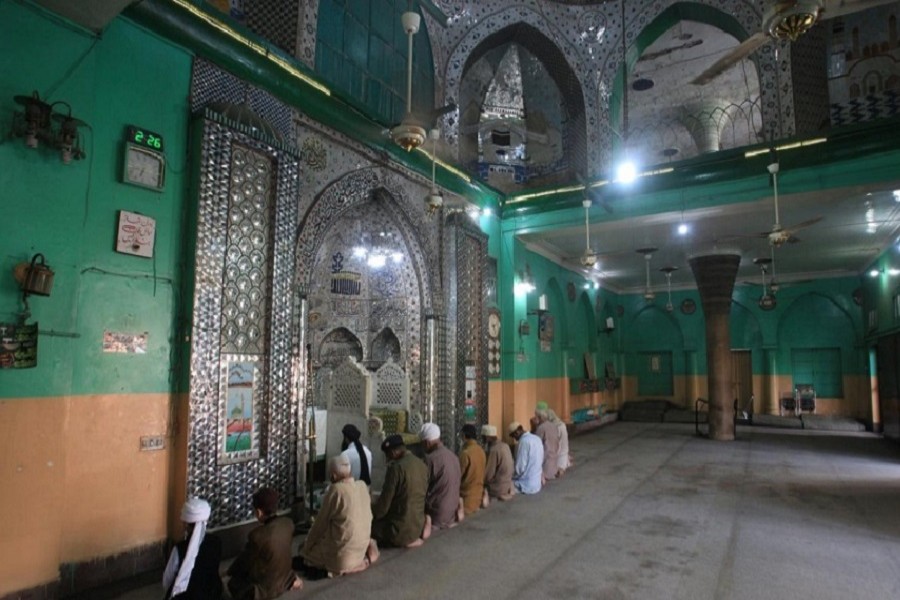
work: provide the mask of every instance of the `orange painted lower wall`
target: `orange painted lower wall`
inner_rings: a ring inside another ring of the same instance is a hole
[[[0,469],[3,483],[0,498],[0,595],[58,580],[60,563],[75,563],[115,554],[167,538],[169,468],[168,428],[171,399],[170,394],[136,394],[5,400],[0,403]],[[140,437],[160,434],[166,439],[167,449],[140,452]]]
[[[533,416],[537,402],[544,401],[566,422],[571,422],[571,412],[580,408],[595,407],[602,404],[610,410],[614,402],[614,395],[610,392],[602,392],[586,394],[570,394],[570,380],[566,378],[549,378],[512,381],[491,380],[489,384],[489,422],[501,428],[503,433],[511,422],[518,421],[527,427],[529,419]]]
[[[871,424],[873,416],[871,381],[867,375],[843,375],[843,398],[832,398],[816,397],[816,414],[846,417],[861,420]],[[779,398],[792,395],[793,379],[789,376],[757,376],[753,377],[754,401],[754,412],[764,414],[779,414]]]
[[[506,426],[514,420],[526,424],[533,414],[537,402],[543,400],[564,420],[571,421],[571,413],[579,408],[602,404],[606,410],[618,410],[626,400],[664,399],[691,411],[697,397],[708,399],[708,379],[704,376],[687,376],[675,377],[673,382],[674,394],[670,396],[642,396],[638,394],[638,383],[636,377],[622,376],[620,389],[591,394],[570,394],[569,379],[563,378],[535,379],[512,381],[491,381],[489,387],[489,417],[492,424]],[[840,398],[818,398],[816,414],[854,418],[871,424],[873,416],[871,382],[868,376],[845,375],[843,379],[844,396]],[[784,394],[790,394],[793,384],[791,376],[777,377],[755,375],[753,379],[753,397],[754,414],[778,414],[777,398]]]

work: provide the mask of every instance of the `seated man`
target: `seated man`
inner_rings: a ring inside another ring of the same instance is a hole
[[[489,496],[504,501],[512,498],[515,493],[515,489],[512,482],[514,471],[514,464],[512,455],[509,445],[498,438],[497,428],[491,425],[483,425],[481,433],[488,451],[485,470],[485,490]]]
[[[185,540],[180,542],[173,548],[163,576],[163,584],[166,600],[219,600],[224,593],[219,571],[222,550],[221,542],[217,536],[206,532],[206,524],[211,513],[210,505],[204,500],[197,498],[189,498],[182,508],[181,518],[185,525]]]
[[[535,413],[535,417],[534,421],[536,425],[534,432],[537,437],[539,437],[543,445],[543,464],[542,469],[544,481],[548,481],[556,478],[558,471],[558,457],[560,438],[558,426],[550,421],[549,410],[546,402],[539,402]]]
[[[542,484],[542,474],[544,458],[542,441],[536,435],[525,431],[520,423],[512,422],[509,427],[510,436],[517,441],[517,449],[514,468],[513,483],[517,491],[526,494],[534,494],[540,491]]]
[[[361,433],[355,425],[351,424],[346,424],[342,429],[343,439],[341,444],[342,454],[348,458],[350,462],[352,475],[353,479],[364,482],[367,486],[371,486],[371,479],[372,455],[370,450],[360,442]]]
[[[362,571],[378,558],[377,544],[370,537],[372,514],[368,489],[364,482],[353,480],[350,460],[342,453],[329,461],[329,472],[331,483],[322,501],[322,506],[309,531],[300,552],[305,567],[326,571],[334,576]]]
[[[421,545],[430,536],[431,530],[425,519],[425,498],[428,486],[428,469],[420,459],[408,452],[400,435],[394,434],[387,437],[381,446],[388,462],[382,492],[372,507],[373,519],[371,536],[381,545],[404,547],[413,547]]]
[[[484,484],[486,460],[485,452],[477,442],[477,431],[474,425],[467,424],[462,427],[462,434],[464,442],[459,454],[459,461],[461,473],[460,494],[463,504],[464,511],[466,515],[476,512],[481,507],[484,493]]]
[[[461,476],[459,459],[441,443],[439,427],[433,423],[425,423],[419,433],[425,447],[425,463],[428,469],[428,489],[425,505],[425,513],[430,518],[432,527],[443,528],[451,528],[464,518],[460,496],[460,486]]]
[[[302,582],[292,569],[292,553],[291,546],[295,524],[289,517],[277,517],[278,492],[272,488],[263,487],[253,495],[253,506],[256,518],[262,525],[251,531],[245,548],[236,558],[227,571],[231,577],[227,586],[234,600],[272,600],[280,596],[286,591],[302,587]]]

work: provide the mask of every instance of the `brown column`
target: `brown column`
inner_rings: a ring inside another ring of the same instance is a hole
[[[709,384],[709,437],[715,440],[730,441],[734,439],[734,418],[730,332],[729,325],[733,290],[741,256],[734,254],[718,254],[693,257],[690,262],[702,303],[706,325],[707,368]]]

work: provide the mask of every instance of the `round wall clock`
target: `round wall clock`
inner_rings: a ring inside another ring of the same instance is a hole
[[[696,310],[696,303],[693,299],[687,298],[682,301],[680,308],[683,314],[688,315],[694,314]]]

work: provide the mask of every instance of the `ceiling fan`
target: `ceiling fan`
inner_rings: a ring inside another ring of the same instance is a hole
[[[705,85],[751,54],[772,39],[785,39],[794,41],[813,26],[819,20],[835,18],[884,4],[895,2],[897,0],[776,0],[771,4],[762,13],[761,31],[755,33],[736,46],[690,82],[695,85]]]
[[[390,128],[389,133],[394,142],[406,150],[410,151],[422,145],[426,138],[426,127],[432,128],[441,116],[453,111],[457,108],[456,104],[451,103],[439,108],[436,108],[426,115],[418,115],[414,114],[412,103],[413,47],[413,37],[418,32],[421,22],[421,16],[416,12],[412,10],[412,5],[410,1],[410,9],[402,14],[401,19],[402,26],[407,35],[406,113],[400,123]]]
[[[822,221],[824,217],[820,216],[797,224],[789,227],[783,227],[780,221],[778,190],[778,182],[779,164],[773,154],[773,161],[766,167],[772,178],[773,186],[773,199],[775,218],[771,231],[759,233],[759,237],[767,238],[771,246],[775,247],[779,247],[785,243],[795,243],[800,241],[794,234],[794,232]]]

